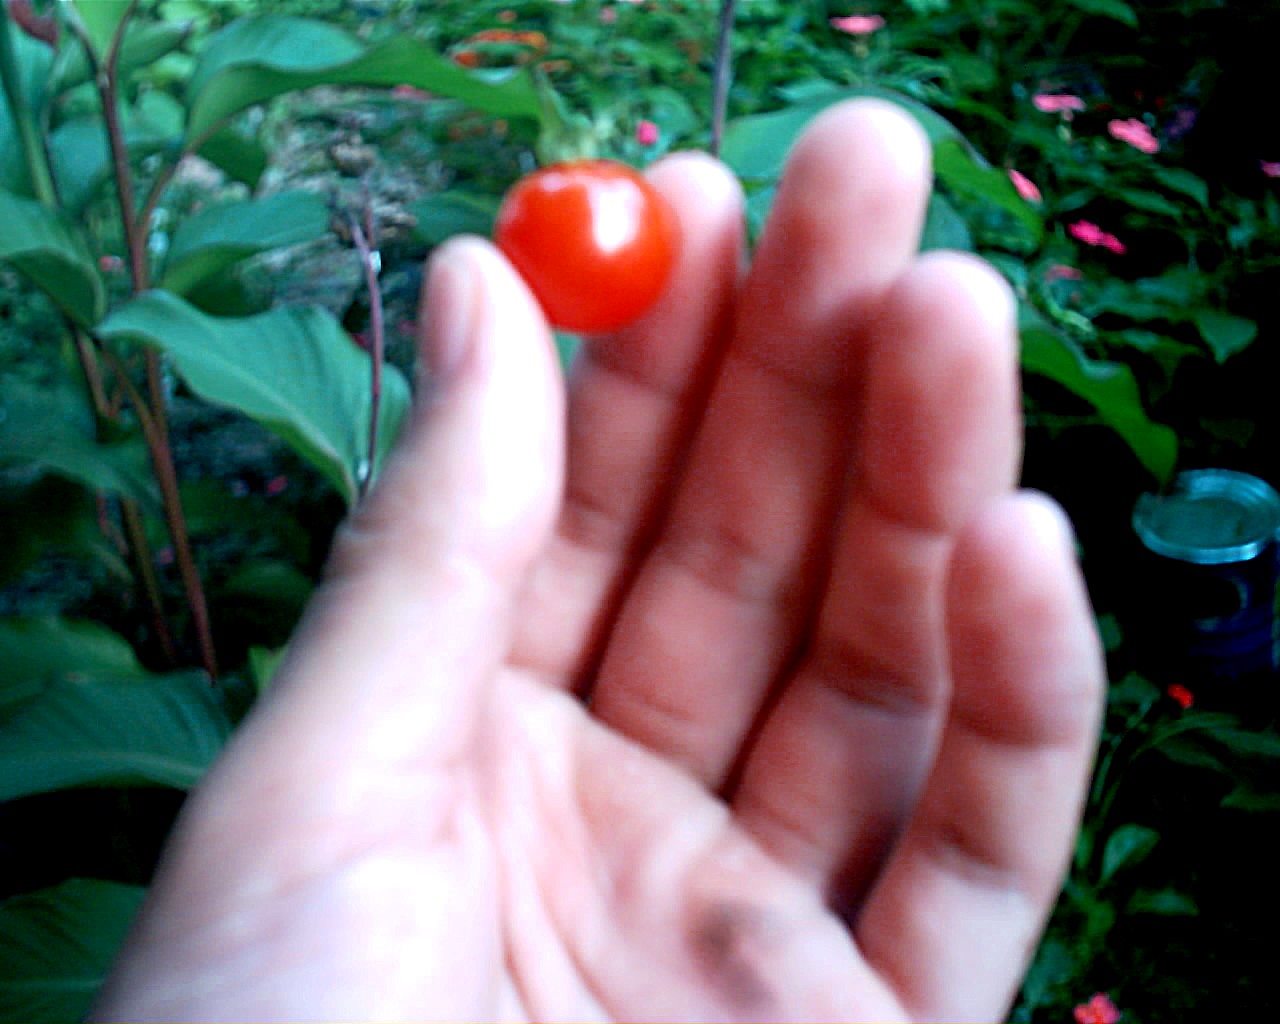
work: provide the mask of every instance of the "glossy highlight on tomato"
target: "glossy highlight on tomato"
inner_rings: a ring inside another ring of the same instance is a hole
[[[495,242],[527,282],[554,328],[593,335],[612,332],[634,322],[656,303],[671,276],[679,245],[676,217],[664,198],[639,172],[624,164],[606,160],[577,160],[545,166],[518,181],[504,198],[495,225]]]

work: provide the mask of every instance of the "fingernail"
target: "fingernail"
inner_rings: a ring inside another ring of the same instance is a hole
[[[468,256],[457,247],[446,245],[432,257],[428,270],[428,281],[423,314],[426,327],[424,354],[427,372],[436,386],[446,383],[457,371],[464,358],[469,344],[474,314],[477,272]]]

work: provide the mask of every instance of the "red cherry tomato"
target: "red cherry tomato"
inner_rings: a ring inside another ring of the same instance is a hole
[[[495,242],[525,279],[554,327],[593,335],[615,331],[635,321],[658,300],[671,274],[679,245],[676,218],[664,198],[637,171],[623,164],[605,160],[580,160],[545,166],[517,182],[502,201],[495,228]]]

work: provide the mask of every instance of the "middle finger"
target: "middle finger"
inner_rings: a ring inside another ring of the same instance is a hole
[[[736,326],[669,516],[619,615],[594,694],[593,708],[606,723],[678,763],[711,786],[722,785],[771,685],[797,650],[822,581],[831,521],[856,434],[862,340],[885,294],[916,253],[929,189],[929,147],[916,123],[886,103],[862,101],[838,106],[815,119],[792,154],[736,313]]]

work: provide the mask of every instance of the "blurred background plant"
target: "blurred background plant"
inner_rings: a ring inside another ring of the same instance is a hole
[[[269,678],[322,564],[334,526],[374,479],[407,404],[420,263],[433,246],[459,231],[487,232],[503,189],[542,158],[584,148],[637,165],[710,141],[719,3],[705,0],[142,0],[5,0],[0,31],[0,501],[7,533],[0,576],[0,1019],[80,1016],[142,895],[173,813]],[[1277,810],[1274,678],[1243,695],[1170,670],[1138,628],[1152,593],[1128,519],[1136,498],[1189,467],[1222,465],[1276,481],[1275,306],[1280,259],[1280,148],[1268,62],[1280,9],[1216,0],[738,0],[721,155],[744,181],[752,232],[764,221],[789,144],[820,109],[851,95],[880,95],[915,114],[934,142],[937,186],[923,244],[976,250],[1007,275],[1019,296],[1028,429],[1024,481],[1056,495],[1073,515],[1114,678],[1100,763],[1070,879],[1015,1010],[1016,1020],[1179,1020],[1198,1007],[1254,1015],[1274,1005],[1265,934],[1278,909],[1267,844]]]

